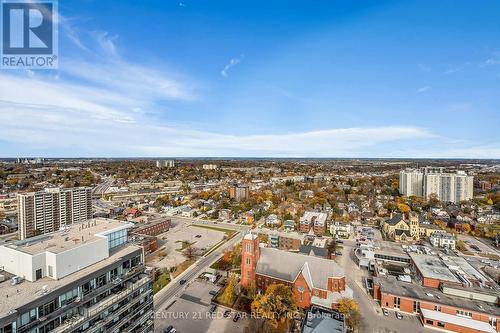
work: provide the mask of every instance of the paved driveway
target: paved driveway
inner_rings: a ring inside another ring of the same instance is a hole
[[[348,285],[353,291],[354,299],[359,303],[362,320],[362,324],[361,333],[435,333],[435,330],[424,328],[418,318],[414,316],[403,314],[403,319],[399,320],[395,317],[395,313],[389,310],[389,316],[384,316],[380,307],[366,291],[362,284],[363,278],[367,275],[367,271],[358,268],[354,261],[353,245],[353,241],[344,241],[342,255],[337,257],[336,261],[344,268]]]
[[[164,329],[170,325],[174,326],[178,332],[201,333],[219,332],[222,333],[243,332],[244,327],[248,324],[246,318],[242,318],[236,323],[232,320],[235,314],[233,310],[229,318],[224,318],[223,314],[226,308],[219,306],[214,313],[209,312],[211,297],[209,293],[212,290],[217,290],[220,288],[209,282],[196,280],[189,284],[185,289],[180,297],[172,304],[165,308],[156,309],[155,328],[155,332],[161,333]]]

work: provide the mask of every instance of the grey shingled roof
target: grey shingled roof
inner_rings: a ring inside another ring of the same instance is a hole
[[[329,277],[335,277],[339,278],[344,276],[344,271],[335,261],[311,256],[284,251],[278,249],[262,247],[260,257],[256,269],[256,273],[277,279],[289,282],[293,282],[301,271],[311,287],[327,290],[328,280]]]
[[[385,220],[385,223],[392,225],[394,225],[401,221],[403,219],[401,214],[394,214],[393,217]]]

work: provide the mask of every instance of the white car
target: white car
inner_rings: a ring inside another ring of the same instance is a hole
[[[388,310],[384,308],[382,311],[383,311],[384,316],[388,316],[389,314]]]

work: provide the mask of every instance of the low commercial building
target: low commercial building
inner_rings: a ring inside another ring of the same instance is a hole
[[[0,263],[10,281],[0,283],[0,332],[104,332],[153,332],[153,313],[152,282],[149,272],[144,265],[144,255],[141,247],[128,243],[128,231],[130,224],[114,220],[94,219],[87,222],[74,224],[65,230],[34,237],[25,240],[8,243],[0,246]]]
[[[432,288],[413,283],[399,281],[393,276],[387,277],[373,277],[373,297],[380,302],[381,307],[403,312],[412,315],[418,316],[424,326],[452,332],[469,333],[477,333],[481,332],[490,333],[500,332],[500,309],[497,304],[499,295],[498,291],[491,289],[480,290],[472,288],[454,287],[450,289],[443,288],[439,289]],[[461,288],[461,292],[456,292],[457,288]],[[476,298],[470,296],[477,293]]]
[[[492,285],[493,281],[469,264],[463,257],[449,256],[437,256],[422,254],[410,253],[412,267],[415,272],[415,277],[420,280],[423,286],[434,288],[439,288],[442,283],[446,283],[450,285],[463,285],[469,287],[483,285]]]
[[[170,228],[171,224],[171,220],[170,219],[166,219],[164,220],[163,220],[152,223],[146,224],[148,225],[141,226],[133,231],[134,234],[142,235],[157,236],[168,231]]]

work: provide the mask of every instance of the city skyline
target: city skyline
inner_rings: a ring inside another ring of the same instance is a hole
[[[375,4],[335,2],[298,2],[206,3],[191,1],[157,1],[141,7],[127,0],[118,7],[110,3],[88,1],[75,3],[59,3],[59,70],[1,70],[0,75],[0,120],[3,126],[0,136],[0,157],[36,156],[53,157],[153,157],[158,156],[283,157],[422,158],[500,158],[499,116],[496,109],[499,105],[500,61],[498,2],[486,1],[479,6],[472,3],[417,1],[404,2],[384,1]]]

